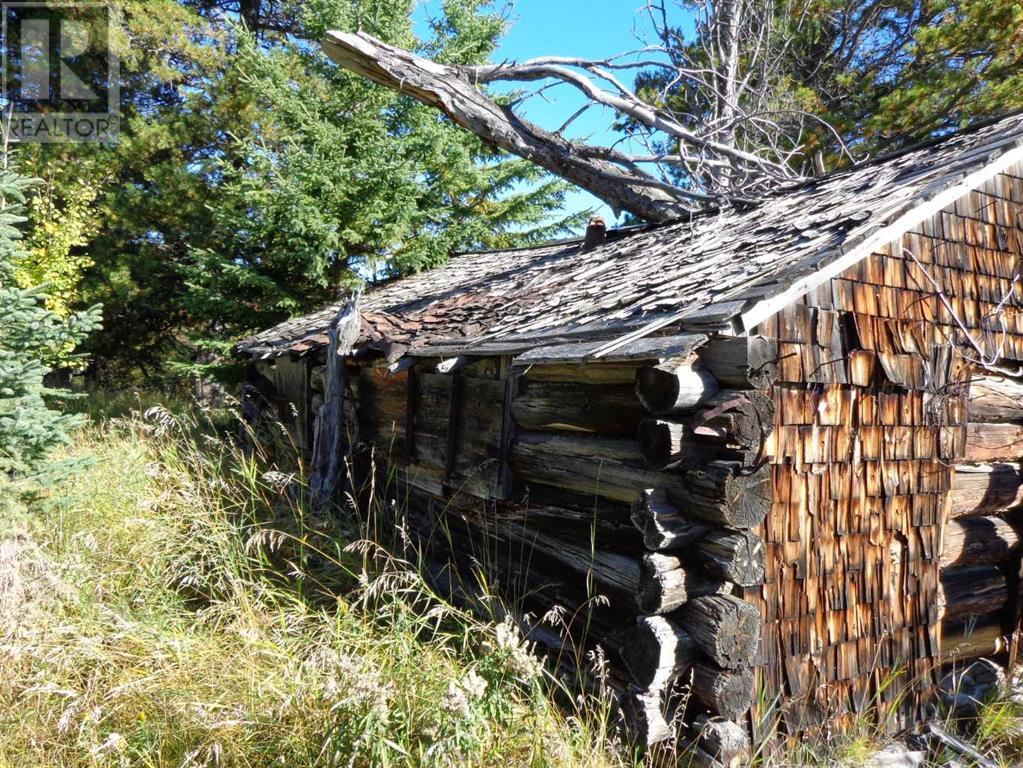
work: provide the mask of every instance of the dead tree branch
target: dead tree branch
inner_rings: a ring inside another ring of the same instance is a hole
[[[678,187],[666,188],[654,177],[611,160],[584,154],[578,145],[518,117],[510,108],[499,105],[485,96],[471,78],[471,70],[442,65],[382,42],[364,33],[329,32],[324,44],[325,52],[338,64],[379,84],[408,95],[447,114],[453,121],[492,144],[530,160],[591,192],[617,210],[628,211],[648,221],[658,222],[686,217],[692,210],[691,200],[701,200],[705,197]]]
[[[554,56],[476,66],[445,66],[380,41],[364,33],[329,32],[323,45],[327,54],[344,68],[442,111],[456,123],[493,145],[524,157],[592,193],[612,207],[653,223],[684,218],[700,207],[754,202],[781,185],[803,180],[806,161],[801,142],[809,122],[822,122],[786,95],[786,58],[792,30],[780,33],[775,0],[697,0],[697,31],[691,42],[668,23],[667,0],[648,0],[647,8],[657,44],[599,60]],[[556,85],[568,85],[582,94],[586,102],[552,132],[524,119],[514,111],[528,95],[509,105],[496,103],[485,94],[484,86],[498,82],[536,83],[531,95],[541,95]],[[566,138],[563,133],[582,114],[595,105],[613,110],[626,139],[608,148]],[[801,18],[798,11],[813,0],[788,0],[784,19]],[[626,84],[623,72],[635,72],[635,87]]]

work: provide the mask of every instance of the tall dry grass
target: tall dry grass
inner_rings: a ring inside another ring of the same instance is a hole
[[[511,624],[488,622],[446,603],[428,589],[414,563],[402,561],[366,539],[394,522],[364,513],[360,523],[310,511],[288,436],[273,424],[255,449],[242,449],[232,415],[200,413],[179,402],[173,413],[136,394],[112,396],[94,392],[86,401],[94,422],[78,434],[68,457],[82,460],[87,469],[67,483],[24,500],[0,490],[0,766],[519,766],[627,766],[641,762],[615,733],[615,716],[606,700],[580,697],[544,673]],[[862,767],[882,741],[873,718],[866,716],[851,730],[778,748],[773,739],[757,746],[753,764],[762,768]],[[1023,765],[1023,706],[1004,698],[985,703],[971,721],[947,723],[1003,767]],[[688,765],[687,756],[660,751],[648,760],[657,765]],[[932,754],[932,765],[969,765],[960,755]]]
[[[71,455],[88,460],[88,468],[66,485],[25,504],[7,499],[0,511],[0,766],[250,766],[555,765],[619,766],[634,762],[615,739],[607,713],[583,701],[572,716],[552,703],[551,686],[510,624],[485,623],[433,596],[412,565],[395,560],[331,518],[309,512],[297,468],[281,465],[262,449],[246,453],[222,425],[155,407],[146,414],[99,421],[78,434]]]

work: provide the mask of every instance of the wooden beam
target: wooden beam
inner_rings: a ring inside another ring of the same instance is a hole
[[[442,487],[445,498],[451,495],[451,481],[453,476],[458,447],[458,429],[462,408],[462,374],[457,368],[452,375],[449,405],[449,412],[445,461],[442,479]]]
[[[968,515],[997,513],[1013,509],[1023,504],[1023,474],[1018,463],[995,463],[978,465],[960,464],[955,466],[952,481],[951,497],[952,501],[951,516],[956,517]]]
[[[414,365],[408,368],[406,383],[405,438],[403,448],[403,460],[406,465],[411,464],[414,456],[415,438],[415,425],[416,409],[419,396],[419,377]]]
[[[716,394],[721,388],[719,383],[709,371],[694,366],[691,359],[671,359],[654,366],[642,367],[636,374],[636,393],[641,402],[653,414],[667,414],[694,408]]]
[[[657,360],[686,357],[707,340],[706,334],[697,333],[638,339],[602,355],[596,360],[593,356],[608,344],[608,340],[587,341],[547,346],[537,347],[515,358],[515,365],[541,365],[575,363],[598,365],[616,362]]]
[[[521,388],[522,379],[520,373],[513,367],[509,356],[501,356],[500,373],[505,383],[505,388],[502,409],[501,438],[500,437],[498,479],[495,494],[498,499],[505,500],[511,498],[513,492],[514,480],[511,464],[511,450],[516,431],[516,424],[513,414],[513,405],[517,398]]]
[[[975,422],[1023,422],[1023,382],[1017,379],[975,373],[971,381],[967,403],[967,420]]]
[[[735,669],[745,667],[752,663],[759,647],[760,639],[760,614],[756,607],[736,597],[727,595],[716,595],[696,598],[688,602],[679,612],[679,621],[701,650],[716,664],[725,669]]]
[[[943,607],[942,619],[947,621],[961,620],[1005,609],[1009,596],[1006,578],[1000,569],[993,565],[979,565],[956,568],[946,568],[941,571],[939,604]]]
[[[976,516],[950,520],[945,527],[940,563],[942,568],[957,566],[971,566],[1000,563],[1009,558],[1019,545],[1020,538],[1018,530],[1004,518],[987,516]]]

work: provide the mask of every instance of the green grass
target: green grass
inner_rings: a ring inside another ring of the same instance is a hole
[[[421,581],[416,568],[366,541],[366,532],[393,529],[393,521],[380,517],[345,523],[307,508],[294,452],[282,430],[271,425],[262,438],[276,449],[239,450],[237,422],[230,413],[205,414],[178,403],[179,417],[157,406],[148,394],[92,395],[76,403],[94,418],[65,456],[83,461],[85,469],[63,485],[19,500],[0,489],[0,767],[195,766],[629,766],[640,762],[615,733],[615,718],[605,700],[569,692],[543,672],[510,625],[488,622],[443,602]],[[758,768],[859,766],[880,745],[876,727],[866,716],[851,732],[793,744],[787,752],[759,744]],[[1004,767],[1023,764],[1023,707],[1001,699],[984,705],[974,719],[952,726]],[[660,752],[649,764],[686,764],[686,757]],[[934,756],[936,766],[952,756]]]
[[[346,547],[358,536],[305,509],[292,468],[275,466],[265,454],[247,455],[211,429],[158,409],[148,415],[102,421],[78,433],[71,455],[88,461],[87,468],[66,485],[27,504],[6,501],[0,516],[0,766],[150,766],[625,765],[631,762],[612,736],[609,713],[585,701],[571,717],[553,704],[551,681],[538,671],[509,627],[487,624],[434,598],[413,568],[368,545]]]

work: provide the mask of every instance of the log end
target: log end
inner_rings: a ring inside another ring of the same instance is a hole
[[[649,465],[656,469],[666,469],[678,466],[682,460],[682,449],[684,429],[683,425],[656,419],[645,419],[639,425],[637,437],[641,453]]]
[[[673,409],[678,399],[680,392],[679,380],[674,374],[660,367],[651,366],[641,368],[637,371],[635,381],[636,393],[638,398],[646,409],[652,413],[665,413]]]

